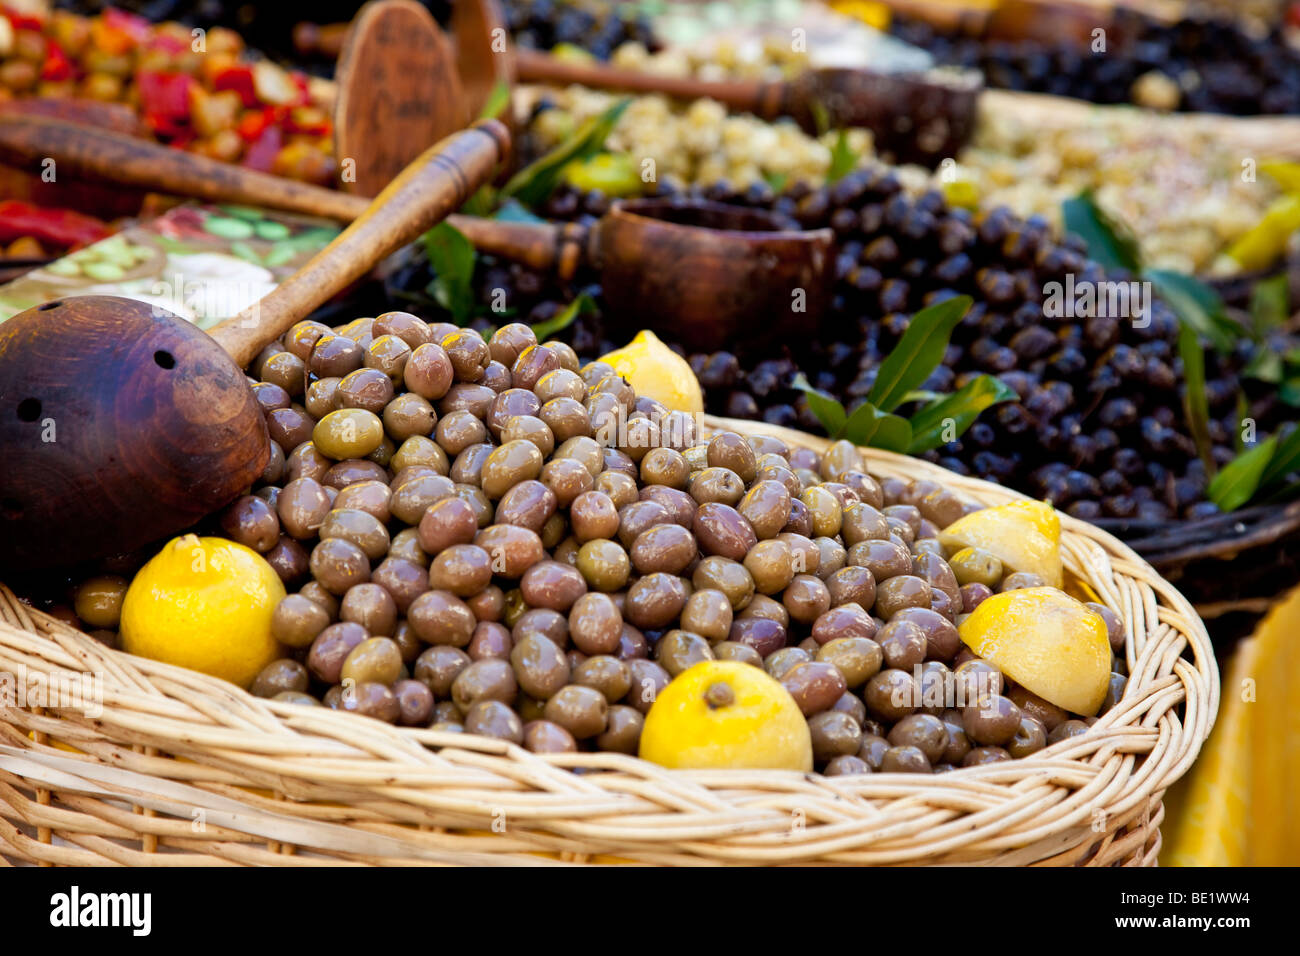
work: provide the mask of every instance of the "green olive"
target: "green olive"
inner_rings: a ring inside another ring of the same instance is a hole
[[[1002,580],[1004,570],[1002,562],[991,553],[978,548],[968,547],[962,549],[953,555],[948,562],[956,578],[959,585],[977,583],[993,588]]]
[[[312,440],[317,450],[332,459],[340,461],[350,459],[364,458],[380,446],[384,437],[384,428],[380,419],[373,413],[362,409],[348,408],[333,411],[324,416],[313,429]]]
[[[813,528],[813,537],[833,537],[840,533],[843,517],[840,502],[830,490],[820,485],[808,488],[799,496],[809,510]]]
[[[519,483],[538,478],[543,464],[543,456],[535,444],[524,440],[508,441],[492,451],[484,462],[481,474],[481,489],[492,499],[500,498],[507,491]]]
[[[446,452],[432,439],[426,436],[414,435],[405,439],[392,455],[389,466],[395,473],[409,466],[422,465],[432,468],[439,474],[447,474],[450,466]]]
[[[342,665],[340,679],[346,681],[350,679],[357,683],[372,682],[389,685],[398,679],[403,663],[399,646],[389,637],[372,637],[359,643],[349,652]]]
[[[578,551],[576,566],[590,587],[599,591],[611,592],[621,589],[627,582],[630,572],[630,560],[626,551],[616,542],[606,539],[594,539],[584,543]]]
[[[119,626],[121,607],[129,584],[125,579],[117,576],[101,576],[88,579],[76,590],[74,608],[76,615],[91,628],[108,629],[115,629]]]

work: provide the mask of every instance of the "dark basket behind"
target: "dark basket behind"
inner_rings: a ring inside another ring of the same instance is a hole
[[[1196,521],[1147,522],[1124,519],[1098,519],[1093,523],[1125,541],[1191,600],[1209,628],[1220,655],[1239,638],[1251,632],[1274,601],[1300,581],[1300,500],[1286,504],[1256,506]]]

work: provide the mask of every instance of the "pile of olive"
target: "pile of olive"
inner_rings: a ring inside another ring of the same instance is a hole
[[[251,687],[256,695],[353,711],[389,722],[505,738],[536,752],[595,749],[636,754],[643,720],[660,689],[699,660],[727,659],[762,667],[785,686],[808,720],[818,766],[828,773],[938,770],[1026,755],[1089,725],[1015,686],[961,645],[955,624],[996,589],[1042,585],[1035,575],[1007,574],[992,555],[968,550],[948,560],[938,530],[973,509],[934,481],[878,481],[863,471],[857,449],[842,441],[820,456],[769,436],[698,435],[695,418],[641,397],[604,362],[580,363],[568,345],[538,342],[528,325],[507,325],[490,336],[394,311],[334,329],[306,320],[261,354],[251,368],[272,441],[271,459],[257,487],[219,516],[220,532],[262,553],[292,591],[275,609],[272,628],[287,654],[264,669]],[[1115,640],[1123,642],[1119,619],[1106,612]],[[1108,706],[1123,688],[1117,673]]]

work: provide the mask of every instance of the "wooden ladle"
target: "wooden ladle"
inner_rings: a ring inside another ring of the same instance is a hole
[[[742,336],[749,340],[791,333],[815,334],[825,305],[824,276],[832,255],[833,232],[828,229],[801,231],[796,224],[772,213],[715,203],[648,199],[619,202],[589,230],[573,225],[509,222],[457,215],[446,217],[481,251],[570,278],[583,262],[598,268],[611,314],[628,327],[661,330],[694,349],[713,350]],[[26,167],[52,156],[62,171],[221,202],[234,202],[348,221],[365,212],[369,202],[360,197],[288,180],[118,134],[39,117],[24,117],[0,126],[0,162]]]
[[[259,351],[329,298],[366,273],[375,262],[437,223],[491,176],[510,148],[503,125],[488,121],[436,143],[396,178],[346,230],[269,295],[206,333],[158,306],[118,297],[82,296],[46,302],[0,324],[0,559],[5,569],[34,569],[64,565],[126,551],[178,532],[235,497],[258,478],[269,457],[269,440],[263,418],[243,370]]]

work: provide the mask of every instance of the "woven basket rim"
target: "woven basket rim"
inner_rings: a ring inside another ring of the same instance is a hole
[[[1125,618],[1130,679],[1123,698],[1091,731],[1021,760],[927,776],[895,774],[832,777],[786,771],[669,771],[632,757],[606,753],[539,755],[502,741],[395,726],[345,713],[259,699],[219,679],[125,654],[22,604],[0,584],[0,671],[98,673],[103,681],[104,712],[94,720],[77,713],[49,685],[49,707],[39,712],[3,709],[36,739],[11,731],[0,737],[0,795],[7,777],[61,793],[110,794],[161,814],[177,813],[176,800],[238,804],[231,831],[292,842],[315,852],[390,861],[449,860],[428,847],[428,825],[488,829],[494,809],[515,821],[520,838],[474,844],[492,860],[547,851],[609,855],[644,862],[1036,862],[1076,857],[1099,840],[1118,849],[1117,827],[1152,824],[1163,791],[1189,768],[1214,723],[1220,682],[1209,637],[1190,604],[1128,546],[1085,522],[1061,514],[1065,566]],[[992,505],[1027,495],[884,450],[861,450],[873,476],[941,479],[961,496]],[[705,417],[706,428],[775,435],[788,443],[823,450],[830,441],[775,426]],[[341,836],[322,807],[336,799],[370,822]],[[263,833],[255,823],[283,817],[283,834]],[[185,779],[196,781],[183,799],[174,795]],[[469,849],[449,855],[457,862],[474,861]],[[791,814],[807,817],[804,826],[791,830]],[[256,797],[250,787],[271,790],[273,798]]]

